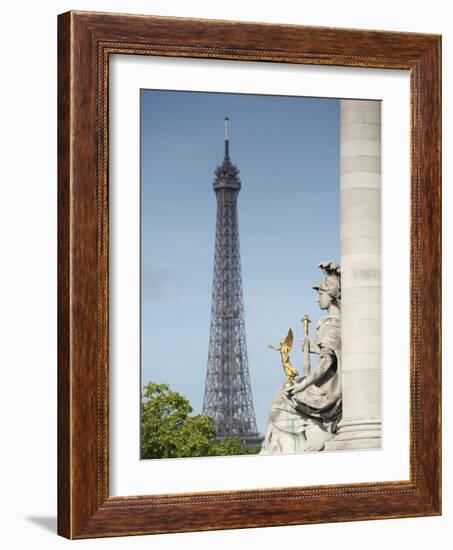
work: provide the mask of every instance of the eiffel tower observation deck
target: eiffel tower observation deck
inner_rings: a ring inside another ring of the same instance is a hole
[[[237,206],[238,195],[241,188],[238,168],[230,161],[229,148],[229,119],[225,117],[224,159],[216,169],[213,185],[217,200],[216,236],[211,313],[211,321],[207,371],[203,407],[203,414],[212,417],[215,422],[218,438],[237,437],[246,445],[259,444],[263,439],[258,433],[253,403],[248,363],[244,315]]]

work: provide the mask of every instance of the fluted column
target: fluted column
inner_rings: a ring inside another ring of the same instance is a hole
[[[355,449],[380,447],[381,443],[381,116],[380,101],[341,100],[340,134],[341,151],[340,170],[341,224],[342,312],[342,372],[343,414],[338,433],[330,442],[326,449]]]

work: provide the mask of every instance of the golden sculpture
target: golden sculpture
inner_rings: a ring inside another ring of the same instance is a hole
[[[268,347],[276,351],[280,352],[281,359],[283,368],[286,378],[285,386],[289,387],[293,385],[295,380],[299,374],[297,370],[292,366],[289,354],[292,348],[293,342],[293,333],[291,327],[285,339],[280,341],[280,347],[275,347],[268,343]]]

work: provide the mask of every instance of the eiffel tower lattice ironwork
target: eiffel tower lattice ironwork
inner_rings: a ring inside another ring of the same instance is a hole
[[[217,201],[216,237],[212,296],[210,333],[207,372],[203,406],[203,414],[214,418],[218,438],[239,437],[247,444],[257,443],[262,440],[258,433],[253,404],[248,363],[244,316],[237,207],[238,194],[241,188],[238,168],[230,161],[228,127],[229,119],[225,117],[225,146],[223,162],[216,168],[213,186]]]

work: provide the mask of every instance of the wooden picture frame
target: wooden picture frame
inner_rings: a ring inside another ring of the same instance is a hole
[[[441,514],[441,239],[441,85],[440,80],[441,38],[435,35],[326,28],[80,12],[70,12],[58,16],[58,59],[58,253],[59,257],[58,296],[58,533],[68,538],[81,538],[252,527],[436,515]],[[111,54],[185,57],[410,70],[411,120],[410,347],[410,480],[342,485],[124,497],[109,496],[109,414],[108,389],[109,385],[108,166],[108,112],[109,58]]]

